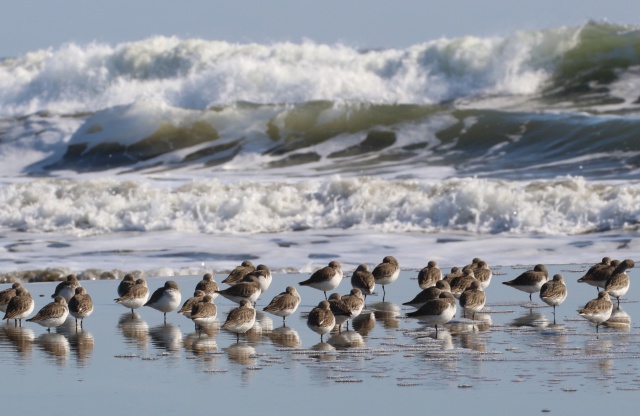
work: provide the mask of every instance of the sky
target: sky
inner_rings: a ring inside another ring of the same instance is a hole
[[[84,44],[95,41],[113,44],[144,39],[156,35],[247,43],[299,42],[305,40],[331,44],[340,43],[359,48],[400,48],[442,37],[479,36],[508,36],[516,31],[580,25],[589,20],[604,20],[619,24],[640,25],[640,2],[635,0],[351,0],[308,1],[304,0],[154,0],[107,0],[103,1],[69,0],[27,0],[23,1],[3,1],[0,17],[0,57],[10,57],[41,49],[54,48],[69,42]]]

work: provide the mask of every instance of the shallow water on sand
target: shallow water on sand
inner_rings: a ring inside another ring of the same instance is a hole
[[[301,286],[302,304],[283,329],[281,318],[259,313],[259,325],[236,342],[235,335],[213,326],[198,336],[191,321],[175,313],[170,313],[164,326],[161,313],[146,307],[138,310],[134,318],[125,308],[114,303],[117,281],[83,281],[97,308],[77,332],[72,318],[50,334],[42,327],[25,321],[20,329],[4,322],[0,327],[0,387],[13,398],[4,402],[6,411],[29,413],[80,406],[96,415],[110,415],[119,410],[168,413],[190,411],[292,412],[288,408],[311,416],[333,410],[376,414],[389,413],[401,408],[404,412],[447,411],[495,414],[496,408],[514,414],[538,414],[544,411],[575,413],[612,408],[627,414],[640,387],[640,332],[632,319],[640,313],[631,269],[632,287],[616,313],[618,323],[602,327],[597,335],[594,326],[577,315],[576,310],[596,296],[596,288],[575,282],[590,265],[548,265],[550,274],[563,273],[570,292],[566,302],[558,307],[555,326],[551,307],[544,306],[535,294],[531,306],[527,294],[501,284],[526,270],[526,266],[493,268],[495,274],[487,292],[487,314],[477,315],[474,322],[459,315],[435,338],[434,329],[403,315],[415,309],[401,305],[419,292],[415,271],[402,271],[400,279],[388,287],[384,303],[380,294],[368,298],[364,313],[341,334],[325,335],[324,342],[306,326],[306,315],[323,297],[322,292]],[[260,311],[276,293],[307,278],[309,274],[276,274],[271,288],[257,303]],[[36,299],[36,310],[48,302],[54,283],[27,284]],[[173,277],[180,285],[184,301],[201,276]],[[218,296],[218,321],[223,321],[234,304]],[[151,290],[161,286],[166,278],[148,279]],[[337,290],[345,294],[351,289],[347,278]]]

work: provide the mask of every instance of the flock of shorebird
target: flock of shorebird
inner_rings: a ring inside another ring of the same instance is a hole
[[[268,267],[263,265],[254,266],[250,261],[245,261],[220,282],[230,286],[221,290],[211,274],[207,272],[197,284],[193,295],[180,306],[182,298],[178,284],[170,280],[151,294],[144,278],[135,279],[128,273],[118,284],[116,302],[132,311],[145,305],[164,313],[165,324],[167,313],[175,310],[193,321],[197,330],[217,319],[217,308],[213,300],[220,295],[240,305],[227,315],[222,328],[236,334],[236,340],[254,326],[256,318],[255,304],[262,293],[266,292],[272,281],[272,275]],[[485,307],[486,297],[485,291],[490,284],[493,273],[485,261],[476,257],[471,263],[461,268],[454,266],[446,276],[435,261],[429,261],[427,266],[419,271],[417,278],[421,291],[411,300],[402,304],[415,307],[416,311],[405,314],[435,326],[436,336],[440,325],[444,325],[456,315],[458,301],[465,317],[470,313],[472,318]],[[322,291],[326,298],[308,313],[307,326],[322,337],[337,327],[340,332],[343,324],[359,315],[364,308],[367,296],[373,294],[377,284],[383,287],[383,302],[387,286],[399,278],[400,270],[399,262],[392,256],[388,256],[370,272],[365,264],[360,264],[350,277],[352,289],[348,295],[342,296],[338,293],[326,294],[338,288],[344,277],[340,262],[332,261],[298,284]],[[605,257],[577,281],[598,287],[598,297],[588,302],[578,313],[598,327],[610,318],[613,310],[612,296],[619,300],[629,289],[627,270],[634,267],[633,260],[618,261]],[[84,318],[92,314],[94,309],[92,300],[75,275],[69,275],[66,280],[58,284],[52,297],[53,301],[40,309],[36,315],[26,320],[50,328],[62,325],[70,314],[82,328]],[[563,303],[567,296],[567,288],[562,275],[557,273],[550,281],[545,265],[540,264],[504,284],[527,293],[531,302],[533,293],[539,293],[540,299],[553,308],[555,324],[555,307]],[[35,304],[31,294],[19,283],[14,283],[10,288],[0,291],[0,310],[5,311],[4,320],[13,319],[16,327],[33,312]],[[302,299],[294,286],[288,286],[285,291],[275,296],[263,310],[282,319],[286,326],[286,318],[296,311]]]

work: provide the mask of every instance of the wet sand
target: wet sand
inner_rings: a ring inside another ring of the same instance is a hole
[[[319,290],[298,286],[303,302],[283,328],[281,318],[260,312],[258,325],[236,343],[235,335],[211,325],[201,334],[195,333],[193,322],[176,313],[170,313],[164,326],[162,313],[144,306],[132,317],[130,311],[114,303],[118,281],[82,281],[95,303],[95,313],[85,320],[84,330],[76,330],[73,317],[49,335],[42,326],[24,322],[21,329],[6,321],[0,327],[0,368],[3,388],[13,399],[5,402],[6,411],[31,413],[73,406],[89,409],[96,415],[139,411],[169,413],[188,411],[286,413],[294,411],[309,415],[351,411],[371,414],[450,411],[457,413],[494,414],[498,410],[509,414],[574,413],[598,410],[630,413],[636,390],[640,390],[640,332],[632,319],[640,315],[639,290],[634,279],[635,269],[630,270],[631,288],[615,314],[615,322],[607,323],[597,335],[593,326],[575,312],[598,293],[594,287],[575,282],[591,265],[548,265],[550,275],[562,272],[568,285],[569,297],[557,310],[555,326],[552,311],[535,294],[530,305],[527,294],[501,284],[523,272],[528,266],[494,268],[494,276],[487,290],[486,313],[477,314],[475,321],[461,317],[460,307],[455,319],[435,338],[435,329],[403,315],[415,309],[401,305],[418,293],[417,271],[403,271],[397,282],[387,286],[386,302],[382,302],[382,289],[377,287],[378,296],[368,296],[364,313],[341,334],[331,332],[323,340],[306,326],[306,315],[324,296]],[[309,274],[276,274],[269,290],[258,301],[259,312],[278,292],[307,278]],[[36,310],[49,302],[55,283],[36,283],[26,285],[36,299]],[[202,275],[170,278],[179,282],[184,300],[191,295]],[[222,322],[234,304],[218,296],[218,322]],[[150,290],[160,287],[167,278],[148,278]],[[352,288],[346,278],[336,290],[345,295]],[[215,276],[218,283],[227,276]]]

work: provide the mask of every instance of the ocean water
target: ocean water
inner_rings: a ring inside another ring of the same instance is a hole
[[[591,21],[581,26],[515,33],[510,37],[435,39],[403,49],[359,50],[347,46],[312,43],[236,44],[210,40],[157,37],[118,44],[71,44],[0,59],[0,271],[6,277],[32,275],[34,271],[50,269],[96,277],[105,271],[140,271],[149,275],[173,275],[228,270],[247,258],[270,266],[272,270],[306,272],[338,259],[348,271],[361,263],[376,264],[387,254],[395,255],[403,268],[422,268],[430,258],[445,264],[460,264],[477,255],[494,264],[597,262],[604,255],[633,259],[639,245],[640,159],[640,28]]]

